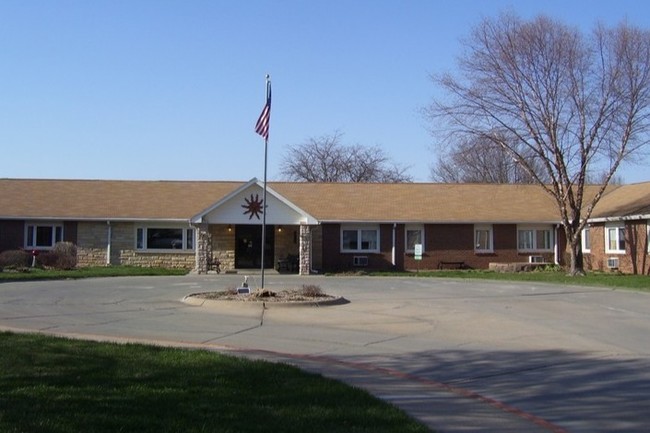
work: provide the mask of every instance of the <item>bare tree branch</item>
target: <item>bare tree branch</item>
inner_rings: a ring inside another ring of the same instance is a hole
[[[378,146],[370,147],[359,145],[346,146],[341,143],[342,135],[339,131],[333,134],[315,138],[310,138],[302,144],[289,146],[283,157],[281,165],[281,175],[288,180],[310,182],[380,182],[389,183],[412,182],[412,177],[406,173],[407,169],[392,162],[382,149]]]
[[[458,76],[443,75],[433,81],[447,91],[451,98],[434,101],[427,111],[432,122],[445,122],[449,129],[448,142],[461,143],[473,140],[485,141],[509,154],[556,202],[566,237],[571,250],[571,274],[584,273],[579,239],[584,225],[621,163],[638,154],[648,146],[650,122],[650,33],[630,26],[624,23],[615,28],[596,27],[592,35],[583,35],[575,29],[544,16],[526,22],[512,15],[502,15],[495,19],[486,19],[475,27],[466,42],[466,50],[459,62]],[[594,195],[585,196],[585,186],[591,172],[602,172],[603,183]]]

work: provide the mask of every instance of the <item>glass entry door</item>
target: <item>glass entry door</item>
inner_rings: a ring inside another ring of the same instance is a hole
[[[261,268],[262,234],[262,225],[235,225],[235,236],[236,240],[235,249],[235,267],[240,269],[251,268]],[[274,225],[266,225],[266,245],[264,260],[264,268],[274,268]]]

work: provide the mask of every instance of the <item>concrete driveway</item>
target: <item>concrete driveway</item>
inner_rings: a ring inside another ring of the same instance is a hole
[[[20,331],[25,330],[110,341],[135,341],[222,351],[249,357],[286,362],[365,388],[377,396],[398,405],[439,432],[646,432],[650,426],[650,294],[632,292],[538,284],[411,278],[334,277],[266,275],[266,288],[300,287],[304,283],[319,285],[326,293],[342,295],[351,302],[341,306],[295,308],[187,305],[181,301],[186,294],[238,286],[243,281],[243,275],[213,275],[205,276],[121,278],[0,284],[0,329]],[[250,276],[251,287],[259,284],[259,276]]]

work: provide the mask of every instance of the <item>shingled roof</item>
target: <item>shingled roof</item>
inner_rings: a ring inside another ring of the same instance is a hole
[[[272,188],[321,221],[436,222],[548,222],[558,221],[558,213],[551,197],[544,193],[540,187],[531,185],[457,184],[413,183],[384,184],[370,183],[366,184],[296,183],[273,183]]]
[[[386,184],[269,182],[269,187],[321,222],[349,221],[400,222],[468,222],[517,223],[559,222],[559,215],[554,200],[538,186],[509,184],[451,184],[417,183]],[[247,183],[236,181],[145,181],[0,179],[0,218],[6,219],[131,220],[187,220]],[[607,216],[646,213],[650,208],[650,182],[610,188],[601,201],[594,216]]]
[[[30,218],[61,219],[81,220],[92,219],[136,220],[141,219],[187,220],[194,214],[240,186],[241,182],[132,181],[100,180],[34,180],[0,179],[0,218]]]
[[[597,219],[618,218],[633,217],[637,218],[639,217],[646,218],[650,217],[650,181],[645,183],[629,184],[616,189],[605,195],[600,200],[592,214],[592,218]]]

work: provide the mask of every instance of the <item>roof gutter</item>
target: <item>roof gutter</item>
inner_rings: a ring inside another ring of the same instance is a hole
[[[619,221],[624,221],[639,220],[650,219],[650,214],[636,214],[638,215],[620,216],[607,217],[589,218],[588,221],[590,223],[612,222]]]
[[[94,222],[105,222],[109,220],[112,222],[151,222],[153,221],[181,223],[189,223],[191,218],[135,218],[121,217],[117,218],[107,217],[94,217],[90,218],[86,217],[62,216],[36,217],[32,216],[1,216],[0,220],[18,220],[41,221],[71,221]]]
[[[363,220],[319,220],[319,224],[330,224],[334,223],[341,224],[366,224],[370,223],[379,224],[562,224],[557,220],[538,220],[522,221],[518,220],[512,221],[469,220],[396,220]]]

